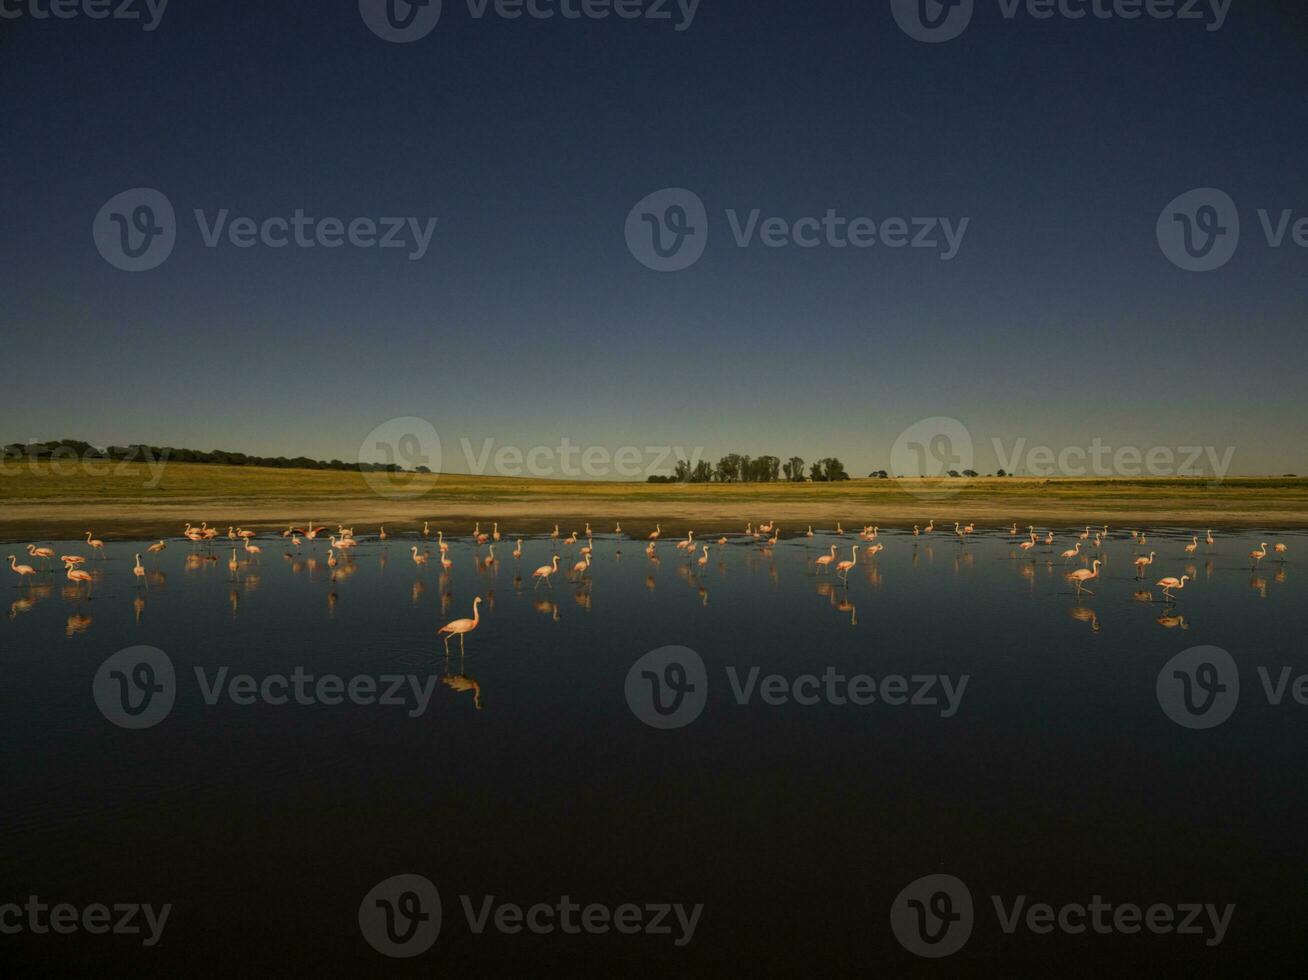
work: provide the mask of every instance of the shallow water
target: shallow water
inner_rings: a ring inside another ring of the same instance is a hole
[[[55,570],[22,584],[7,570],[0,642],[6,668],[3,900],[172,904],[160,944],[143,949],[140,936],[17,935],[5,947],[51,969],[171,969],[188,960],[213,969],[485,974],[551,968],[579,955],[604,969],[634,974],[753,972],[1038,973],[1075,959],[1091,968],[1157,967],[1180,962],[1223,971],[1298,953],[1303,915],[1305,712],[1289,684],[1273,705],[1262,681],[1308,670],[1303,652],[1308,536],[1231,531],[1187,558],[1188,535],[1150,534],[1157,559],[1143,582],[1133,579],[1131,539],[1119,533],[1103,546],[1104,570],[1078,598],[1060,556],[1075,532],[1026,553],[1006,531],[973,535],[880,533],[884,550],[841,577],[816,572],[813,560],[835,543],[843,561],[855,535],[712,544],[702,567],[665,536],[651,562],[641,541],[599,536],[584,580],[568,580],[579,546],[557,546],[564,559],[549,588],[530,577],[556,550],[547,538],[528,539],[519,562],[507,540],[488,569],[485,548],[451,538],[452,569],[443,574],[433,539],[366,540],[331,573],[323,541],[299,549],[270,536],[230,574],[230,545],[204,550],[174,539],[138,582],[130,569],[146,542],[114,542],[86,564],[94,576],[90,599]],[[1235,904],[1220,943],[1195,935],[1004,932],[991,896],[1012,901]],[[564,894],[577,903],[704,905],[690,939],[670,915],[671,934],[475,932],[461,902],[557,903]],[[359,905],[378,883],[397,874],[422,874],[440,890],[442,926],[434,947],[411,959],[385,960],[360,934]],[[890,929],[891,906],[915,878],[953,874],[972,894],[976,922],[962,950],[942,961],[914,956]],[[1239,692],[1230,719],[1204,731],[1181,726],[1159,704],[1158,677],[1171,658],[1197,645],[1222,647],[1238,666]],[[176,673],[173,707],[150,728],[125,729],[92,693],[98,669],[113,653],[142,644],[162,650]],[[205,698],[222,675],[404,676],[403,704],[239,703],[225,690]],[[682,684],[661,662],[631,671],[642,655],[670,645],[692,649],[706,665],[683,700],[701,713],[682,728],[654,728],[653,682]],[[481,623],[447,658],[436,628],[471,611],[479,595]],[[850,703],[849,675],[874,677],[871,703]],[[1262,540],[1289,545],[1251,570],[1246,554]],[[1171,603],[1153,583],[1165,575],[1192,577]],[[56,553],[88,554],[85,542],[53,542]],[[413,544],[432,552],[425,569],[410,560]]]

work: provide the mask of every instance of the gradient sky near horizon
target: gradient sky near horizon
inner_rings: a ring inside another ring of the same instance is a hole
[[[698,446],[710,460],[728,452],[842,458],[852,474],[887,467],[897,434],[923,417],[957,417],[971,432],[982,473],[999,466],[991,445],[1235,447],[1234,473],[1308,472],[1307,248],[1265,242],[1257,209],[1308,218],[1308,22],[1299,3],[1234,3],[1221,31],[1197,22],[1004,17],[998,0],[977,0],[972,23],[958,40],[925,45],[898,29],[887,0],[702,1],[688,30],[667,21],[475,19],[463,0],[447,0],[435,31],[413,44],[386,43],[365,26],[356,0],[294,5],[173,1],[155,30],[119,20],[0,18],[0,142],[6,154],[0,248],[5,399],[2,442],[62,437],[353,460],[374,426],[399,415],[429,418],[441,435],[446,470],[467,471],[461,439],[473,445]],[[763,216],[968,217],[967,238],[951,262],[926,249],[736,248],[724,214],[758,208]],[[205,247],[193,210],[237,216],[438,217],[429,252],[412,262],[404,250]],[[647,269],[627,250],[623,224],[636,201],[665,186],[695,190],[709,211],[709,247],[690,269],[665,275]],[[1240,207],[1241,246],[1221,270],[1189,274],[1167,261],[1154,234],[1163,205],[1196,186],[1222,188]],[[144,185],[164,192],[179,216],[176,249],[158,269],[127,274],[102,259],[90,230],[99,209],[118,192]]]

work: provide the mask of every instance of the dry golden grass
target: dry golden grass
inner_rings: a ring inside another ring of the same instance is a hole
[[[887,526],[974,520],[978,525],[1109,523],[1215,526],[1261,524],[1297,526],[1308,525],[1308,478],[1232,478],[1215,484],[1199,479],[1063,479],[985,478],[928,483],[915,480],[856,480],[834,484],[659,484],[544,480],[452,475],[363,474],[347,471],[305,470],[170,463],[154,471],[143,464],[93,463],[34,464],[9,462],[0,473],[0,535],[24,537],[92,526],[110,533],[174,533],[184,520],[263,527],[314,520],[394,524],[394,529],[455,518],[510,521],[524,532],[571,521],[605,522],[622,518],[634,533],[657,521],[734,529],[748,521],[775,519],[795,531],[810,523],[826,526],[876,523]]]

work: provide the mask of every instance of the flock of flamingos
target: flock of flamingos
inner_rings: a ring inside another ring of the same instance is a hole
[[[1078,562],[1079,566],[1064,573],[1078,596],[1095,594],[1086,585],[1099,578],[1110,533],[1108,525],[1086,526],[1060,555],[1065,566]],[[532,571],[533,589],[553,588],[552,577],[560,571],[559,545],[573,547],[584,539],[570,573],[573,581],[588,581],[596,542],[589,522],[582,536],[575,531],[562,538],[557,523],[548,538],[554,551],[550,561]],[[867,525],[855,537],[864,544],[851,543],[849,559],[839,559],[840,545],[831,543],[828,552],[812,559],[813,575],[834,574],[847,590],[849,573],[860,561],[873,564],[884,546],[879,540],[880,527]],[[327,563],[334,583],[340,558],[360,545],[351,528],[338,525],[336,532],[310,522],[305,528],[290,526],[280,534],[299,552],[302,544],[328,537]],[[431,554],[426,543],[434,533],[428,521],[420,531],[424,544],[409,547],[412,562],[422,571],[434,557],[446,572],[454,565],[443,530],[434,530],[438,552]],[[488,533],[477,522],[469,539],[477,566],[491,570],[500,564],[494,549],[504,539],[496,522]],[[232,547],[227,566],[234,578],[242,565],[237,551],[245,551],[247,562],[257,562],[263,548],[255,542],[257,532],[230,526],[225,534]],[[749,523],[743,533],[716,537],[716,546],[752,540],[769,549],[781,540],[780,528],[770,521],[756,525]],[[94,580],[84,555],[64,554],[57,556],[78,596],[83,585],[89,601]],[[437,630],[448,650],[451,638],[458,637],[461,652],[465,636],[480,626],[480,595],[473,600],[472,617],[452,620]],[[1037,546],[1054,547],[1056,533],[1051,530],[1040,536],[1033,525],[1022,532],[1015,523],[1008,532],[1020,552],[1034,555]],[[197,549],[207,549],[204,560],[218,561],[212,547],[223,532],[204,523],[198,528],[187,522],[181,536]],[[1132,558],[1136,582],[1146,578],[1158,552],[1142,550],[1149,540],[1147,531],[1127,531],[1135,548]],[[702,569],[709,563],[711,543],[696,539],[692,529],[685,538],[675,541],[675,548]],[[1252,569],[1272,553],[1282,562],[1288,551],[1287,544],[1263,542],[1247,555]],[[1176,592],[1184,589],[1191,575],[1161,577],[1154,585],[1162,588],[1165,601],[1176,602]],[[28,588],[40,572],[9,554],[10,568]],[[51,572],[56,553],[53,548],[27,544],[28,556],[45,563],[45,572]],[[952,531],[941,530],[965,548],[976,527],[955,522]],[[657,562],[657,548],[663,533],[660,523],[647,535],[646,556]],[[148,589],[147,570],[137,552],[132,572],[137,582]],[[104,560],[104,543],[86,531],[86,542],[89,553]],[[914,538],[936,534],[934,518],[924,526],[913,525]],[[1197,533],[1184,548],[1185,556],[1193,556],[1202,546]],[[518,538],[510,556],[516,563],[522,559],[524,538]],[[147,554],[158,554],[169,546],[164,539],[147,547]],[[1203,537],[1203,546],[1209,549],[1216,543],[1210,528]],[[619,522],[614,531],[619,551],[624,535]],[[384,544],[390,537],[382,525],[375,539]],[[833,534],[844,538],[847,533],[838,522]],[[813,538],[815,533],[810,525],[802,537]]]

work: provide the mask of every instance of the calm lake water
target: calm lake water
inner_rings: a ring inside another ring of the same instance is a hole
[[[548,539],[530,538],[519,561],[506,540],[490,569],[468,539],[452,540],[445,574],[433,539],[366,540],[330,574],[325,540],[300,547],[270,536],[230,574],[230,545],[198,550],[183,539],[150,556],[141,542],[110,542],[101,561],[80,542],[53,542],[56,553],[86,554],[95,581],[89,601],[56,569],[24,584],[6,569],[0,635],[5,667],[3,903],[139,904],[171,908],[156,945],[144,934],[37,933],[26,909],[0,913],[6,958],[30,974],[276,971],[443,976],[525,975],[581,963],[587,972],[636,975],[1048,975],[1074,961],[1088,973],[1185,967],[1217,976],[1302,955],[1308,710],[1293,697],[1304,656],[1307,539],[1299,533],[1225,532],[1187,558],[1188,535],[1153,532],[1143,550],[1119,532],[1100,549],[1107,564],[1078,599],[1060,554],[1077,532],[1060,528],[1055,545],[1021,552],[1007,531],[924,537],[881,531],[882,552],[840,578],[813,568],[832,543],[846,560],[856,535],[713,544],[703,568],[663,537],[652,563],[641,541],[599,535],[584,583],[567,579],[581,546],[558,546],[563,565],[548,589],[530,577],[556,550]],[[1151,932],[1118,907],[1166,905],[1180,925],[1190,904],[1214,906],[1223,928],[1197,912],[1186,934]],[[481,623],[448,658],[436,628],[471,611],[479,595]],[[430,942],[435,908],[422,880],[440,892],[439,937],[412,958],[386,958],[374,945]],[[398,704],[353,703],[322,676],[335,675],[363,701],[399,676]],[[1252,571],[1246,554],[1264,540],[1289,545]],[[1074,911],[1059,915],[1100,895],[1104,933]],[[1192,577],[1170,604],[1153,582],[1165,575]],[[1145,580],[1135,581],[1131,559],[1139,550],[1159,552]],[[531,928],[515,932],[515,910],[543,903]],[[956,941],[970,918],[971,932],[947,959],[918,956]],[[410,560],[413,544],[432,552],[426,569]],[[131,572],[136,551],[149,571],[142,583]],[[1053,927],[1027,910],[1050,903]]]

